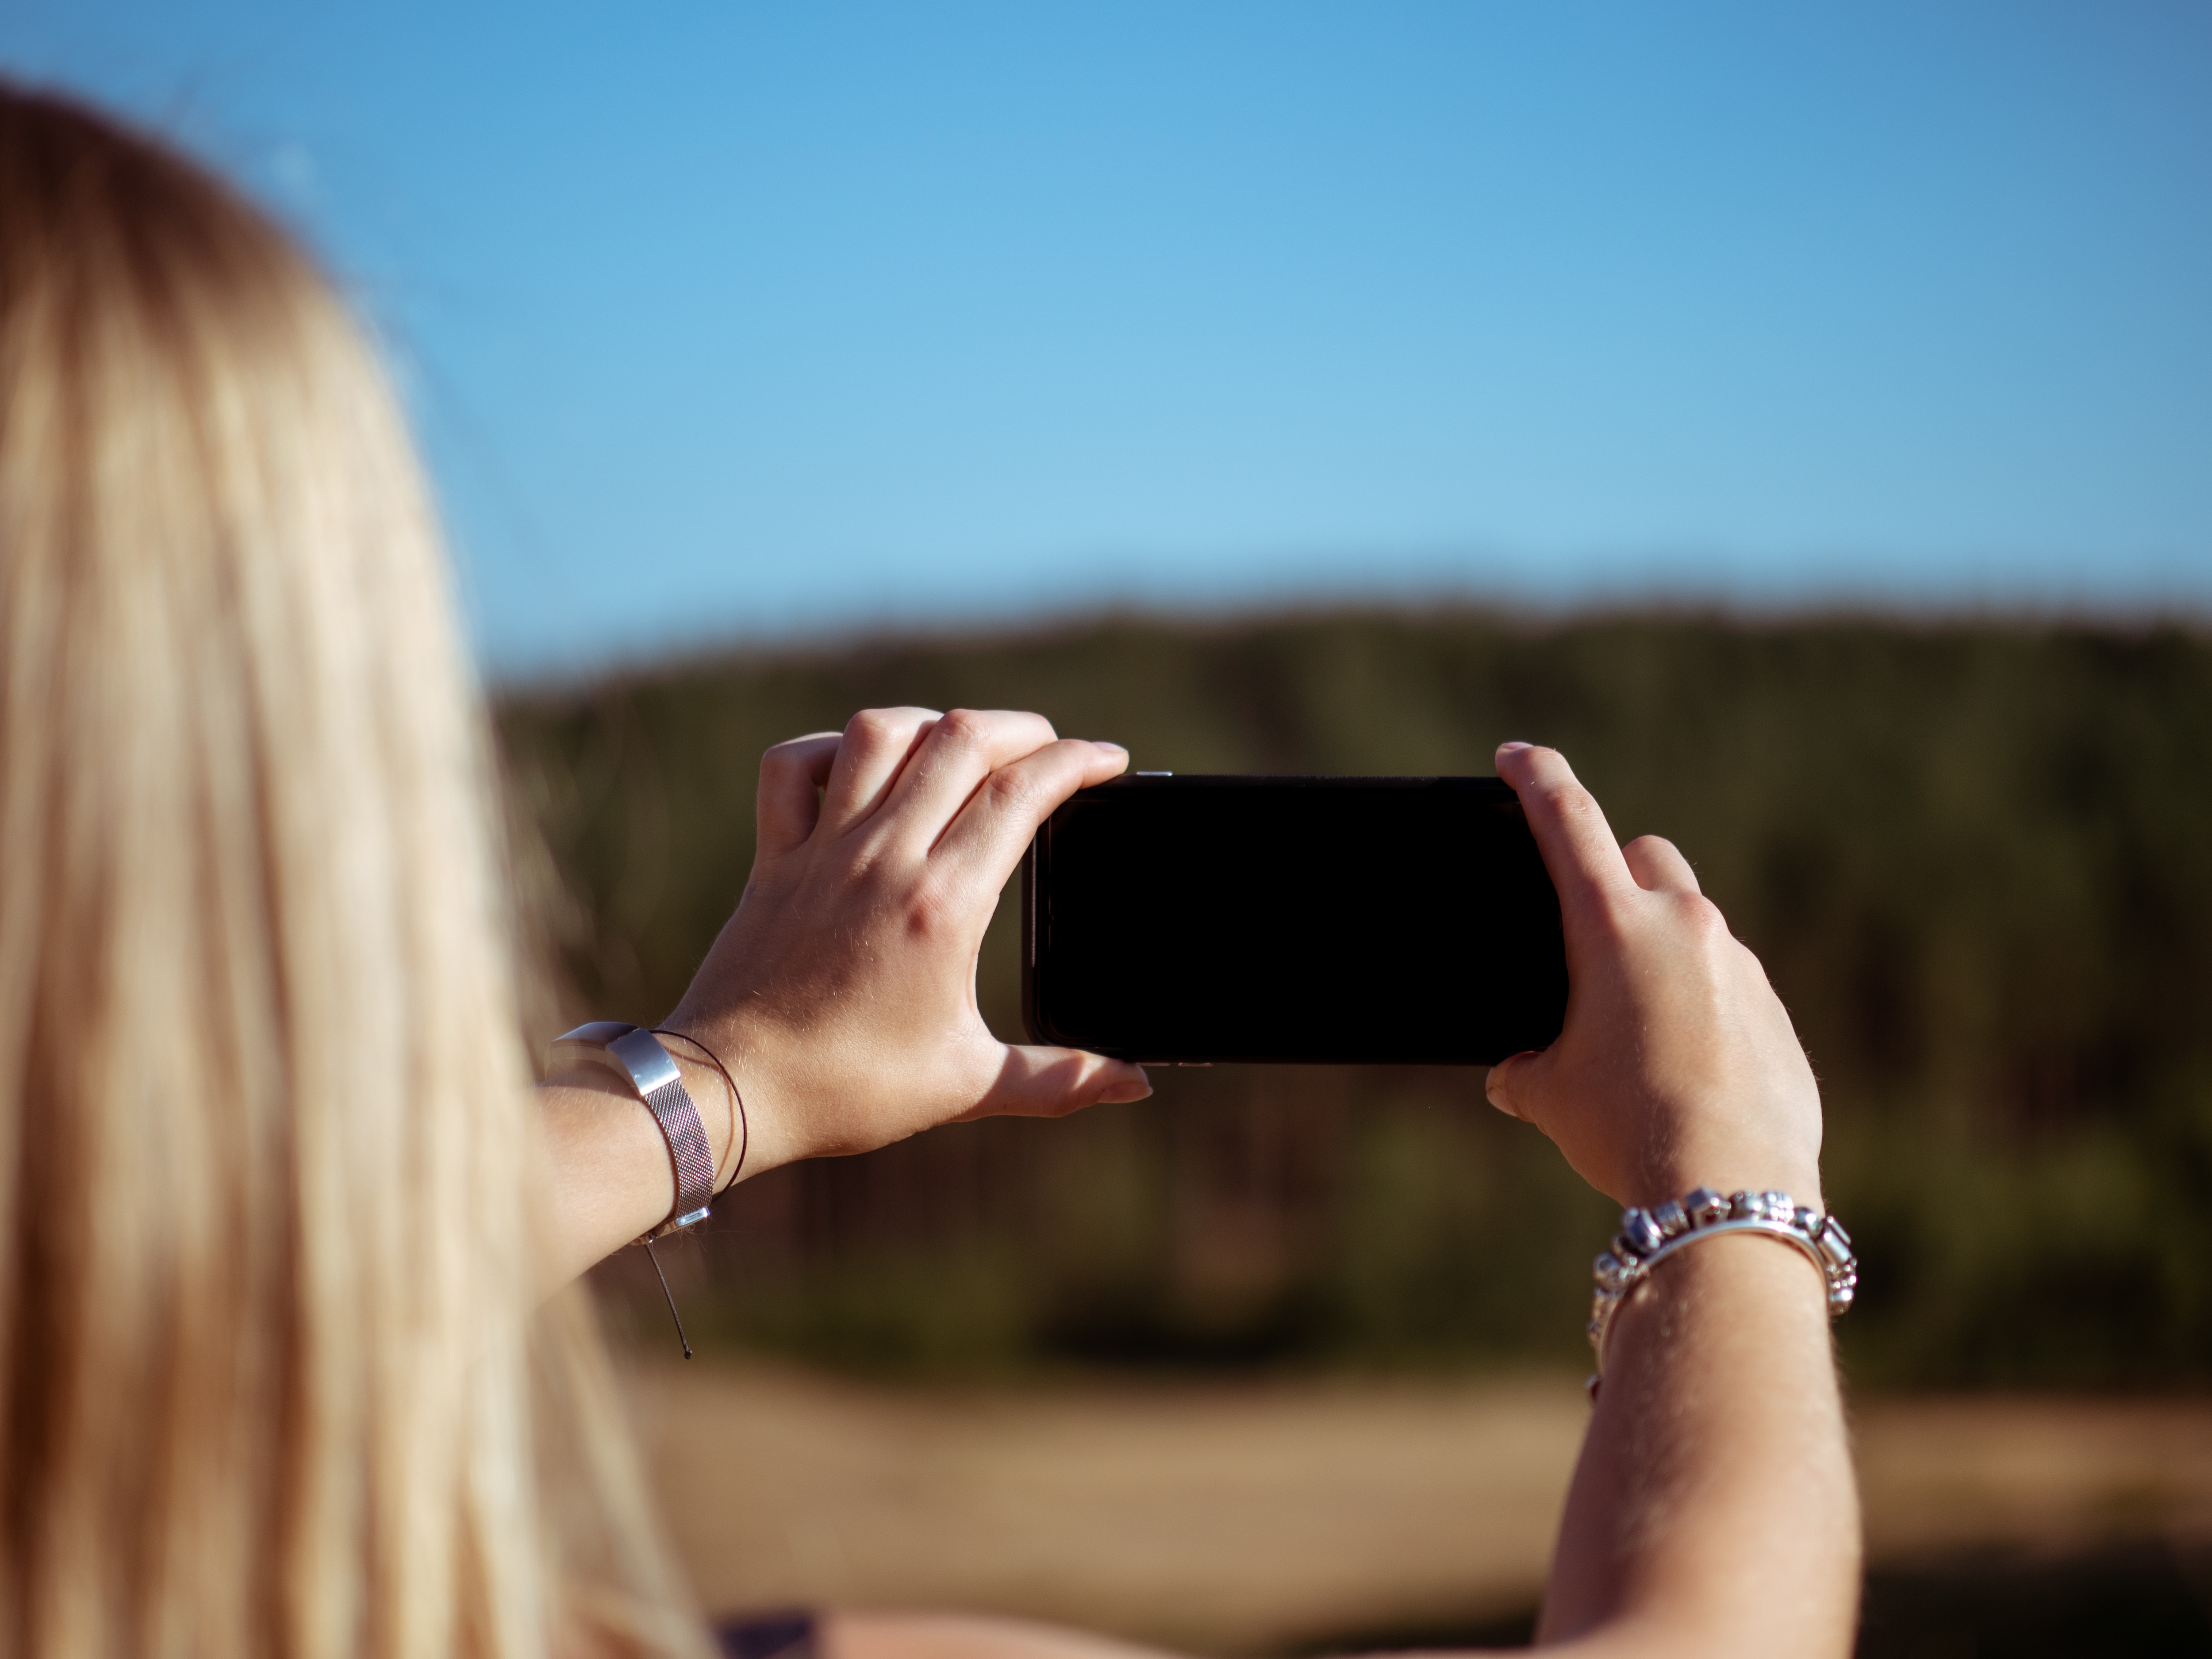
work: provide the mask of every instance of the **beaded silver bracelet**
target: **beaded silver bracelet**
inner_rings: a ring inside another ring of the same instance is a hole
[[[1606,1339],[1619,1309],[1657,1263],[1677,1250],[1699,1240],[1729,1233],[1754,1232],[1780,1239],[1804,1253],[1823,1273],[1830,1317],[1838,1316],[1852,1304],[1858,1281],[1857,1263],[1848,1233],[1838,1219],[1797,1205],[1787,1193],[1739,1191],[1727,1198],[1701,1187],[1678,1200],[1669,1200],[1649,1210],[1634,1206],[1623,1212],[1621,1231],[1594,1263],[1595,1287],[1588,1332],[1599,1365],[1587,1383],[1595,1400],[1603,1375]]]

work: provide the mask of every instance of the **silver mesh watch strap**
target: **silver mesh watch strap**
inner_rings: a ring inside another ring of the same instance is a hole
[[[699,1223],[709,1213],[715,1171],[713,1154],[699,1112],[684,1085],[679,1069],[656,1037],[644,1028],[617,1022],[593,1022],[575,1028],[554,1041],[548,1052],[549,1070],[557,1072],[591,1065],[613,1073],[635,1089],[654,1119],[665,1141],[673,1171],[675,1196],[668,1218],[645,1237],[652,1240]]]

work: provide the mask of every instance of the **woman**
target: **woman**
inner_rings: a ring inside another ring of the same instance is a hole
[[[668,1213],[674,1182],[655,1120],[601,1073],[568,1074],[532,1096],[521,1050],[482,713],[460,653],[433,517],[389,389],[328,287],[269,222],[191,166],[64,101],[0,88],[0,1645],[21,1656],[703,1655],[709,1640],[665,1569],[587,1320],[558,1286]],[[745,1105],[743,1176],[994,1112],[1052,1115],[1149,1091],[1139,1068],[1081,1053],[1001,1046],[975,1013],[972,964],[998,890],[1035,826],[1060,799],[1124,765],[1114,745],[1062,740],[1032,714],[879,711],[769,751],[762,769],[759,858],[742,903],[667,1027],[725,1182],[740,1162],[723,1066]],[[1660,1263],[1615,1322],[1605,1386],[1570,1503],[1544,1632],[1591,1653],[1847,1648],[1856,1572],[1855,1504],[1817,1279],[1770,1240],[1728,1237]],[[1648,838],[1621,850],[1558,755],[1512,744],[1500,752],[1562,893],[1574,991],[1563,1038],[1492,1073],[1491,1099],[1548,1133],[1592,1182],[1626,1203],[1653,1203],[1696,1186],[1784,1188],[1818,1203],[1819,1100],[1785,1015],[1670,846]],[[1074,1653],[1113,1644],[1004,1622],[847,1615],[820,1632],[836,1656]]]

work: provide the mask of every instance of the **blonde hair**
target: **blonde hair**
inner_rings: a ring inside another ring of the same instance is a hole
[[[199,170],[64,100],[0,88],[0,1651],[27,1656],[524,1656],[586,1645],[593,1631],[633,1650],[704,1651],[659,1562],[587,1316],[570,1303],[538,1335],[542,1382],[533,1401],[526,1182],[534,1146],[479,704],[457,636],[437,527],[399,415],[371,350],[313,266],[265,219]]]

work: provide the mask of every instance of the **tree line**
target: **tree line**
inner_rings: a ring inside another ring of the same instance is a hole
[[[1668,834],[1776,981],[1824,1082],[1830,1203],[1853,1226],[1864,1261],[1862,1304],[1839,1328],[1848,1364],[1865,1382],[2156,1385],[2212,1371],[2212,643],[2194,628],[1611,615],[1540,623],[1477,611],[1372,611],[1203,624],[1121,618],[1023,635],[867,641],[835,648],[732,654],[503,696],[496,714],[516,825],[518,882],[566,1009],[647,1021],[667,1010],[741,890],[752,853],[751,792],[762,749],[872,704],[1036,708],[1064,733],[1119,740],[1141,768],[1189,772],[1483,774],[1498,742],[1517,737],[1563,748],[1622,835]],[[1100,1364],[1413,1367],[1572,1359],[1589,1265],[1611,1220],[1534,1133],[1488,1110],[1477,1075],[1443,1069],[1222,1068],[1164,1073],[1152,1100],[1055,1124],[979,1124],[747,1183],[679,1273],[716,1338],[870,1367],[974,1371]],[[978,991],[994,1029],[1019,1040],[1012,892],[986,945]]]

